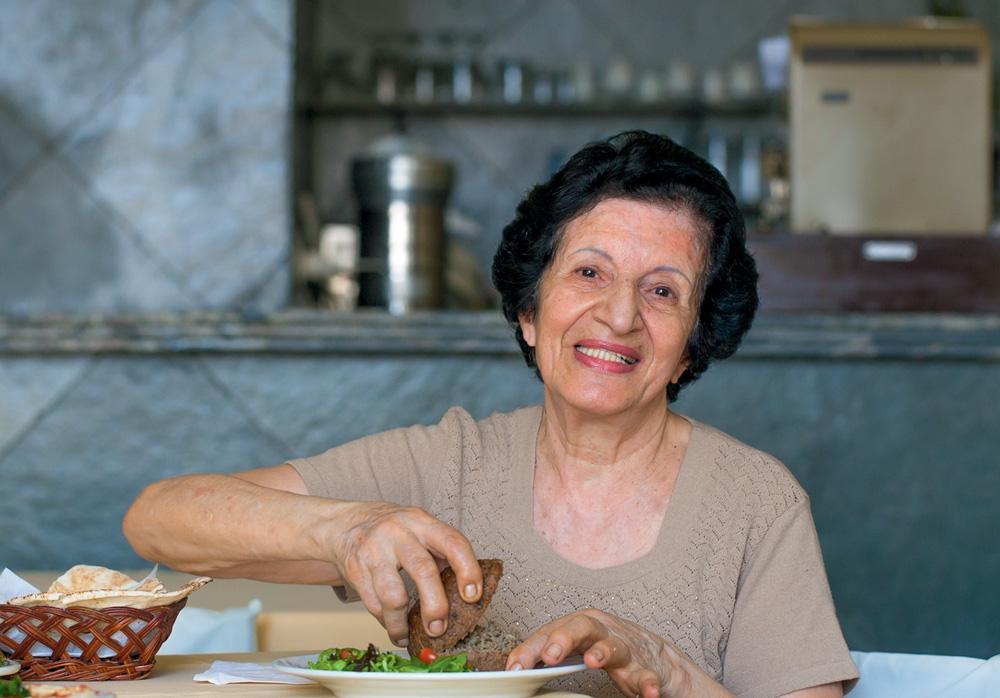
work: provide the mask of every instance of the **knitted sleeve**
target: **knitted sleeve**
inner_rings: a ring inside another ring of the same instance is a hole
[[[461,458],[462,425],[473,420],[461,408],[451,408],[437,425],[400,428],[372,435],[330,449],[320,455],[287,461],[298,471],[311,495],[354,501],[382,501],[424,507],[433,499],[442,469],[456,464]]]

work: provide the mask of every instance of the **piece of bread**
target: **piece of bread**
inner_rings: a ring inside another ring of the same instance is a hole
[[[496,628],[478,625],[496,590],[503,572],[503,562],[496,559],[479,560],[483,573],[483,593],[476,603],[466,603],[460,595],[455,571],[449,567],[442,571],[441,576],[449,606],[447,630],[440,637],[432,638],[427,635],[422,622],[419,599],[410,608],[408,617],[409,625],[409,641],[407,649],[411,656],[418,656],[424,648],[429,648],[440,656],[466,652],[469,666],[477,671],[504,671],[510,650],[517,641],[511,636],[506,636],[506,647],[498,647],[498,636],[503,634]],[[468,647],[456,646],[463,641]]]
[[[80,564],[72,567],[54,581],[48,590],[51,593],[71,593],[82,591],[100,589],[104,590],[133,589],[140,583],[123,573],[106,567],[85,565]]]

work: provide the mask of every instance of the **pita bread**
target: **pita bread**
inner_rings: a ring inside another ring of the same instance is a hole
[[[113,607],[127,607],[143,609],[173,604],[213,580],[209,577],[199,577],[188,581],[178,591],[168,592],[159,580],[152,577],[140,583],[124,574],[107,568],[78,565],[65,573],[54,582],[48,591],[8,599],[7,604],[29,607],[84,608],[101,609]],[[57,591],[57,589],[71,589],[71,591]],[[93,583],[100,586],[85,586]]]
[[[101,693],[94,689],[84,684],[71,685],[59,684],[40,684],[31,682],[24,685],[30,694],[31,698],[94,698],[102,695],[107,696],[113,696],[113,694],[105,692]]]
[[[65,595],[61,600],[61,605],[66,608],[78,607],[98,609],[113,607],[128,607],[141,609],[169,605],[178,601],[212,580],[207,577],[200,577],[188,582],[175,592],[132,590],[94,590],[77,592]]]
[[[65,594],[58,592],[39,592],[37,593],[10,598],[6,603],[10,605],[15,605],[28,607],[39,606],[60,606],[60,601]]]
[[[102,566],[76,565],[55,580],[49,588],[48,592],[59,593],[72,593],[80,591],[96,589],[129,589],[134,588],[140,583],[123,573]]]

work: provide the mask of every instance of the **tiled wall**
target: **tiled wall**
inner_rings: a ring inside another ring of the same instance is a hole
[[[0,312],[14,314],[235,309],[265,312],[285,308],[290,290],[291,111],[294,44],[293,5],[283,0],[7,0],[0,4]],[[37,356],[0,357],[0,567],[60,569],[79,562],[125,567],[141,565],[119,532],[122,513],[139,489],[150,480],[187,471],[227,471],[271,464],[384,428],[437,420],[450,405],[462,404],[478,416],[539,401],[541,388],[519,359],[401,357],[179,356]],[[849,641],[854,648],[977,654],[996,653],[1000,607],[991,587],[1000,570],[994,539],[1000,532],[997,510],[997,364],[736,362],[712,370],[678,407],[786,460],[810,491]],[[328,4],[330,37],[353,47],[385,22],[434,27],[453,11],[470,24],[491,11],[495,55],[519,53],[554,61],[583,50],[597,62],[620,52],[636,63],[685,54],[704,66],[748,55],[758,38],[780,32],[790,12],[882,20],[920,13],[926,4],[915,0],[864,2],[770,0],[756,3],[565,0],[489,2],[339,0]],[[676,127],[658,120],[467,122],[445,118],[413,123],[413,130],[460,163],[455,205],[480,231],[464,240],[479,259],[488,259],[499,227],[524,188],[581,141],[625,126]],[[325,218],[349,217],[351,204],[343,166],[355,150],[390,128],[386,122],[363,120],[321,128],[315,156],[326,163],[315,190]],[[1000,11],[992,0],[968,1],[966,9],[998,28]]]
[[[184,0],[173,2],[86,0],[76,2],[11,0],[0,5],[0,227],[4,246],[0,259],[0,311],[20,314],[53,311],[140,311],[246,307],[267,310],[283,307],[288,294],[289,232],[288,152],[292,74],[292,6],[284,0]]]

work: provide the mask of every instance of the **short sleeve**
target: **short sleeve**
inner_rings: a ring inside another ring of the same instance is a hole
[[[452,407],[437,425],[400,428],[365,437],[331,449],[317,456],[287,461],[302,476],[310,495],[354,501],[386,501],[398,504],[426,507],[434,494],[442,467],[449,462],[460,458],[462,423],[472,420],[464,410]]]
[[[790,692],[837,681],[848,681],[844,690],[851,688],[858,674],[839,626],[808,501],[802,499],[780,515],[772,524],[742,573],[733,620],[723,663],[723,684],[740,698],[773,698]]]

